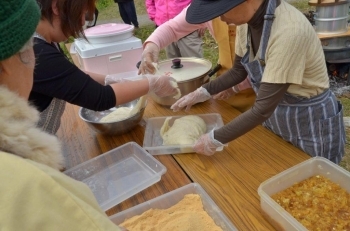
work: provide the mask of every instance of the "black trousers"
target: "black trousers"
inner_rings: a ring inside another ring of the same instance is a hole
[[[119,2],[118,4],[120,15],[124,23],[132,25],[130,24],[132,24],[136,27],[139,27],[139,24],[137,19],[136,10],[135,6],[134,1],[127,1],[125,2]]]

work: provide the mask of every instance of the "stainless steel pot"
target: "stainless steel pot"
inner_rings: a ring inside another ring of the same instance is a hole
[[[350,62],[350,36],[345,36],[341,37],[334,37],[322,39],[321,42],[324,52],[326,61],[331,63],[344,62]]]
[[[212,63],[208,60],[199,58],[189,57],[183,57],[179,58],[171,59],[159,62],[157,74],[166,75],[170,76],[176,79],[178,85],[181,92],[181,97],[188,94],[192,92],[204,84],[209,79],[206,78],[212,67]],[[161,98],[155,95],[156,94],[151,94],[152,99],[160,105],[169,107],[178,100],[171,97],[165,97]]]
[[[316,10],[314,13],[315,29],[318,34],[335,34],[342,33],[347,31],[348,21],[349,14],[348,16],[349,7],[350,3],[346,1],[335,0],[335,2],[322,3],[322,1],[318,0],[317,3],[309,3],[309,5],[315,6]]]

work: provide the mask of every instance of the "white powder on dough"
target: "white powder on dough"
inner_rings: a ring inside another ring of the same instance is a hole
[[[132,109],[133,108],[125,107],[119,107],[114,111],[100,119],[100,122],[113,122],[122,120],[127,118],[131,116],[130,113]]]
[[[199,137],[205,133],[207,129],[204,121],[201,117],[194,115],[187,115],[189,116],[184,116],[180,118],[176,119],[171,127],[169,125],[169,121],[172,117],[168,117],[165,121],[160,131],[160,134],[163,140],[163,145],[184,145],[193,144],[197,141]]]

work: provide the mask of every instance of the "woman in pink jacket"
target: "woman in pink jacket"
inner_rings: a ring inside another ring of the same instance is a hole
[[[156,26],[157,27],[168,21],[176,16],[185,8],[191,3],[191,0],[146,0],[146,6],[148,14],[150,19],[155,22]],[[201,34],[196,31],[192,31],[187,34],[182,38],[177,41],[172,43],[165,47],[166,53],[168,58],[183,57],[203,57],[202,45],[202,41]]]

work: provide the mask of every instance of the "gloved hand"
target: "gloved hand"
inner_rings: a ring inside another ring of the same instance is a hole
[[[214,130],[212,130],[212,131],[208,133],[201,136],[196,142],[193,147],[196,153],[197,153],[209,156],[214,154],[217,148],[225,146],[222,143],[214,139]]]
[[[219,93],[213,96],[214,99],[223,100],[225,100],[236,94],[241,91],[246,89],[251,88],[251,85],[249,80],[248,77],[246,79],[237,85],[233,86],[233,87]]]
[[[249,78],[248,76],[247,78],[236,86],[237,89],[238,87],[238,91],[242,91],[249,88],[253,88],[252,87],[250,83]]]
[[[147,74],[149,75],[143,75],[148,79],[149,85],[149,91],[148,93],[152,92],[156,94],[159,97],[164,97],[174,95],[178,93],[179,91],[176,80],[174,78],[167,76],[163,76],[153,75]]]
[[[232,88],[230,88],[219,93],[213,96],[214,99],[223,100],[229,99],[229,98],[239,92],[235,92],[235,90],[233,86]]]
[[[171,107],[171,109],[175,112],[180,110],[184,107],[186,106],[186,111],[188,111],[191,107],[193,105],[200,102],[203,102],[211,98],[211,96],[210,94],[205,88],[201,87],[194,91],[184,96],[175,102]]]
[[[153,63],[157,63],[158,61],[159,54],[160,50],[158,46],[154,43],[152,42],[148,42],[145,47],[142,53],[141,58],[141,63],[140,65],[138,74],[153,74],[156,72],[156,68],[154,67]]]

